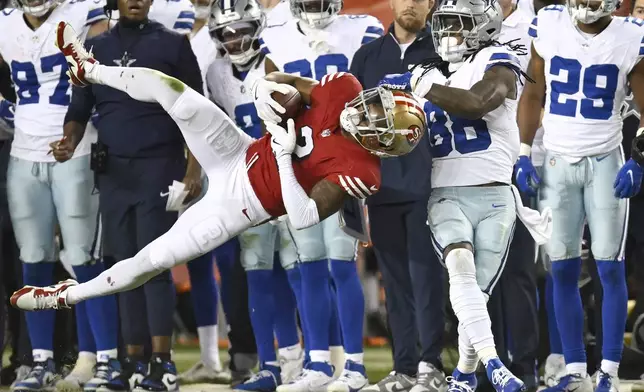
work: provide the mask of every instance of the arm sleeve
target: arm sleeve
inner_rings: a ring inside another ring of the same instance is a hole
[[[73,85],[71,101],[65,117],[64,123],[75,121],[82,124],[86,124],[89,120],[95,103],[95,98],[91,86],[83,88],[75,86]]]
[[[296,229],[303,229],[314,225],[320,222],[320,220],[316,202],[308,196],[297,180],[295,176],[292,164],[292,158],[290,154],[285,154],[279,157],[277,161],[278,165],[283,202],[292,226]]]
[[[97,4],[93,3],[88,9],[88,13],[86,19],[85,26],[90,26],[95,23],[99,21],[107,19],[106,15],[103,8],[106,2],[101,0]]]
[[[177,70],[176,77],[191,88],[203,95],[203,82],[199,65],[187,36],[181,38],[181,46],[177,64],[176,62]]]
[[[339,186],[350,196],[357,199],[365,199],[379,191],[381,179],[380,172],[380,162],[376,159],[367,161],[365,160],[350,160],[344,159],[338,164],[338,172],[328,175],[325,179]]]
[[[192,31],[194,25],[195,19],[195,15],[194,8],[189,1],[185,1],[186,7],[182,8],[179,12],[175,21],[172,29],[177,32],[184,35],[189,35]]]
[[[367,27],[364,34],[362,39],[361,44],[362,45],[366,44],[384,35],[384,28],[382,24],[374,17],[369,17],[370,23]]]

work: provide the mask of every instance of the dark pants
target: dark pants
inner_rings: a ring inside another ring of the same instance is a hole
[[[442,350],[442,340],[444,329],[444,292],[443,269],[431,245],[430,231],[426,223],[427,217],[427,200],[397,204],[368,206],[373,246],[384,283],[388,319],[393,339],[394,371],[412,375],[416,374],[419,360],[429,362],[441,368],[439,356]],[[420,340],[421,352],[417,352]]]
[[[167,199],[159,194],[166,193],[173,180],[181,181],[185,173],[185,158],[179,154],[175,157],[167,158],[149,158],[133,159],[110,156],[107,172],[99,176],[100,196],[100,208],[105,247],[105,253],[114,257],[117,262],[133,256],[151,242],[169,230],[176,220],[178,213],[164,211]],[[173,315],[176,300],[170,271],[164,271],[139,288],[119,294],[119,309],[123,339],[126,345],[144,345],[150,336],[171,336],[173,329]]]

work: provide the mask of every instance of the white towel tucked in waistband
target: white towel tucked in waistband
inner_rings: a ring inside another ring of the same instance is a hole
[[[514,195],[516,207],[516,214],[526,227],[535,241],[539,245],[543,245],[550,239],[552,232],[552,212],[550,207],[546,207],[541,213],[523,205],[519,191],[513,184],[511,188]]]

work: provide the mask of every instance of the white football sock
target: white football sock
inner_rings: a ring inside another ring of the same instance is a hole
[[[586,377],[587,375],[587,363],[585,362],[580,362],[578,363],[574,363],[566,364],[566,370],[567,374],[578,374],[582,377]]]
[[[54,355],[53,351],[49,350],[39,349],[33,349],[32,352],[33,362],[44,362],[48,360],[49,359],[53,359]]]
[[[212,325],[199,327],[197,329],[199,341],[201,357],[202,362],[211,369],[221,370],[221,364],[219,356],[218,339],[218,325]]]
[[[134,99],[145,102],[158,102],[166,111],[170,111],[172,107],[181,94],[189,88],[179,80],[152,69],[136,67],[125,67],[107,66],[100,64],[96,64],[90,70],[88,66],[86,76],[92,82],[108,86],[124,92]]]
[[[310,356],[311,362],[322,362],[329,363],[330,365],[331,360],[331,356],[330,351],[326,350],[311,350],[309,354]]]
[[[83,283],[67,288],[66,293],[66,301],[68,305],[73,305],[88,299],[112,294],[133,289],[142,285],[162,271],[155,268],[149,257],[149,244],[134,257],[118,262],[95,278]]]
[[[477,284],[474,256],[470,250],[459,248],[450,251],[445,259],[445,263],[449,274],[449,295],[452,307],[463,329],[466,333],[471,345],[479,356],[483,355],[487,361],[490,356],[490,348],[494,349],[495,345],[491,327],[491,322],[486,305],[486,297]]]
[[[463,324],[459,322],[458,329],[458,343],[459,357],[457,365],[457,368],[461,373],[468,374],[475,372],[478,364],[478,356],[476,352],[470,343],[469,339],[466,332],[463,327]]]
[[[617,362],[606,360],[602,360],[601,363],[601,369],[603,372],[608,374],[613,377],[617,377],[618,375],[619,362]]]
[[[97,357],[96,361],[101,363],[105,363],[109,362],[110,359],[116,359],[118,354],[118,350],[115,348],[116,349],[107,350],[103,350],[97,351],[96,356]]]
[[[292,361],[300,359],[302,355],[302,346],[298,343],[291,346],[283,347],[278,349],[278,355],[288,361]]]
[[[363,282],[363,287],[365,302],[365,312],[370,313],[378,311],[380,305],[379,296],[379,291],[378,280],[375,275],[369,274],[364,277]]]

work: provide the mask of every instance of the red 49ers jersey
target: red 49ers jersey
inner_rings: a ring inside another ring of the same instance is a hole
[[[295,120],[296,129],[298,133],[297,146],[293,154],[293,167],[296,178],[306,193],[310,193],[315,184],[322,180],[330,181],[342,187],[350,196],[362,199],[377,192],[380,186],[380,160],[355,142],[342,135],[339,120],[340,115],[346,104],[352,100],[362,91],[362,87],[355,77],[349,73],[339,72],[324,76],[318,85],[312,89],[310,107],[304,110]],[[270,144],[270,135],[266,135],[253,143],[247,151],[246,162],[250,182],[264,209],[272,216],[276,217],[287,214],[283,203],[278,168]]]

